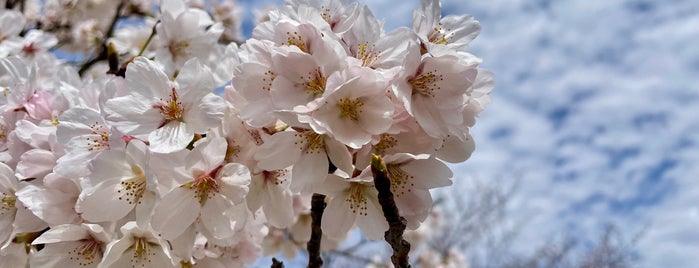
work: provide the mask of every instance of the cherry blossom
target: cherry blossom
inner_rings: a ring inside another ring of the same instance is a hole
[[[452,172],[444,162],[457,163],[467,160],[476,148],[470,132],[481,112],[490,104],[489,94],[494,86],[493,73],[479,67],[482,60],[468,52],[468,45],[480,32],[480,24],[470,15],[441,16],[441,6],[437,0],[422,0],[411,27],[385,31],[383,22],[363,3],[345,0],[290,0],[259,15],[251,37],[245,41],[241,31],[243,9],[234,1],[139,0],[1,1],[0,19],[0,267],[248,267],[262,257],[281,253],[290,260],[309,243],[319,242],[323,252],[339,247],[355,226],[370,240],[381,239],[390,227],[378,197],[382,179],[375,182],[370,160],[379,157],[386,163],[386,176],[398,211],[410,229],[416,229],[429,217],[432,205],[431,189],[451,185]],[[451,253],[451,265],[466,263],[458,253]],[[328,205],[318,222],[318,203]],[[433,263],[428,251],[421,258],[422,263]]]

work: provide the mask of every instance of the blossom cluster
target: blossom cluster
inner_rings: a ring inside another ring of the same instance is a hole
[[[457,163],[467,160],[475,148],[469,131],[479,113],[490,103],[488,95],[493,87],[492,73],[478,67],[482,60],[467,52],[469,43],[479,34],[480,25],[471,15],[441,17],[441,6],[437,0],[424,0],[414,14],[414,26],[385,33],[382,24],[367,7],[341,0],[292,0],[260,17],[250,39],[241,42],[239,10],[233,1],[135,0],[23,1],[21,6],[0,11],[0,266],[17,267],[172,267],[232,267],[249,265],[263,254],[282,252],[289,258],[310,238],[310,201],[312,193],[326,194],[327,208],[322,218],[323,248],[331,249],[356,226],[370,239],[380,239],[388,228],[379,203],[370,167],[372,154],[384,158],[399,214],[407,219],[408,229],[415,229],[429,216],[432,201],[429,189],[451,185],[452,172],[444,162]],[[55,57],[54,49],[94,56],[78,67]]]

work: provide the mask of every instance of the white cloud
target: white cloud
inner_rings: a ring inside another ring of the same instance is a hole
[[[477,151],[467,163],[455,166],[457,179],[498,177],[520,180],[520,190],[509,215],[523,219],[533,217],[522,233],[520,250],[531,248],[531,241],[545,242],[546,238],[568,231],[586,233],[593,241],[607,222],[614,222],[629,236],[650,224],[648,232],[638,245],[642,267],[691,267],[699,262],[699,155],[699,29],[699,2],[691,0],[665,2],[629,0],[594,1],[581,0],[561,1],[513,1],[503,0],[477,1],[443,0],[443,8],[450,14],[471,13],[481,21],[483,29],[470,50],[484,59],[483,66],[496,72],[496,83],[492,106],[487,109],[473,130]],[[411,24],[413,10],[419,1],[366,1],[378,18],[385,18],[387,30]]]

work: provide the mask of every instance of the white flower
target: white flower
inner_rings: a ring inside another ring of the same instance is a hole
[[[309,129],[296,128],[299,131],[281,131],[267,138],[255,155],[257,162],[258,168],[269,170],[280,170],[292,166],[292,180],[290,186],[291,192],[312,193],[314,186],[323,182],[328,172],[329,161],[346,174],[351,174],[353,170],[352,157],[346,146],[327,135],[319,134]]]
[[[257,211],[261,206],[269,223],[278,228],[284,228],[290,226],[294,221],[293,201],[292,194],[289,189],[289,185],[291,181],[291,175],[288,169],[283,169],[270,171],[262,170],[253,173],[250,186],[250,190],[246,197],[248,206],[251,211]]]
[[[109,235],[105,231],[100,225],[92,224],[72,225],[74,224],[67,224],[54,227],[44,233],[33,241],[32,245],[44,244],[44,248],[31,256],[30,261],[30,267],[96,267],[101,261],[107,245],[110,241]]]
[[[67,152],[57,160],[55,172],[67,177],[76,176],[84,176],[89,173],[88,166],[91,160],[98,156],[102,152],[113,148],[123,148],[123,140],[118,136],[113,133],[111,127],[97,111],[86,108],[72,108],[62,114],[59,118],[60,124],[57,126],[56,135],[58,142],[65,145]]]
[[[413,17],[413,28],[422,41],[423,49],[436,55],[445,53],[449,50],[465,51],[472,40],[476,38],[480,31],[480,23],[470,15],[451,15],[441,18],[441,5],[439,0],[421,0],[421,5],[420,10],[415,11]]]
[[[156,50],[155,55],[156,60],[165,66],[166,73],[171,74],[183,67],[185,62],[193,58],[199,58],[200,61],[206,62],[210,53],[218,45],[217,42],[224,30],[223,26],[219,23],[214,24],[209,15],[203,10],[191,8],[183,9],[180,3],[174,5],[175,2],[183,2],[182,1],[167,1],[160,7],[164,9],[162,13],[161,22],[156,27],[160,45]]]
[[[406,218],[408,229],[416,229],[422,221],[426,219],[432,206],[432,199],[429,190],[435,188],[448,186],[452,184],[450,179],[453,175],[450,169],[443,163],[433,157],[426,155],[413,155],[405,153],[398,153],[400,154],[388,155],[383,158],[386,164],[387,172],[391,185],[391,191],[394,197],[400,216]],[[373,176],[370,167],[368,167],[358,176],[369,181]]]
[[[363,67],[352,67],[339,74],[330,77],[327,84],[328,92],[320,99],[316,101],[317,107],[310,112],[310,116],[299,116],[300,121],[309,124],[317,133],[329,135],[346,145],[355,148],[359,148],[371,140],[372,135],[378,135],[388,130],[391,125],[393,112],[393,105],[386,95],[387,84],[383,77],[371,69]]]
[[[199,218],[204,229],[217,239],[224,239],[229,238],[235,234],[234,225],[236,216],[232,210],[234,205],[243,202],[250,180],[250,173],[246,166],[235,163],[224,164],[225,152],[227,147],[225,139],[221,137],[203,139],[186,158],[187,181],[165,195],[155,207],[151,223],[153,227],[165,239],[174,239],[180,235]]]
[[[124,150],[110,150],[99,155],[92,163],[91,173],[82,180],[82,192],[76,206],[76,210],[80,213],[82,218],[91,222],[100,222],[115,221],[123,218],[136,207],[139,213],[138,207],[148,206],[157,191],[157,183],[155,179],[149,172],[147,164],[147,150],[145,144],[139,141],[130,141]],[[147,217],[148,212],[143,212],[147,215],[136,215],[139,220]]]
[[[394,93],[403,103],[409,113],[413,116],[428,135],[441,139],[451,135],[456,136],[462,140],[466,140],[466,135],[463,112],[464,106],[468,98],[468,91],[476,77],[477,73],[476,64],[463,59],[454,54],[450,54],[437,57],[423,57],[421,61],[419,53],[414,49],[406,59],[406,65],[394,89]]]
[[[123,235],[120,239],[112,241],[108,244],[103,258],[98,267],[102,268],[111,267],[117,268],[124,267],[175,267],[172,262],[168,250],[168,246],[166,242],[156,236],[150,231],[139,226],[133,221],[127,223],[120,228]]]
[[[223,114],[224,104],[222,98],[212,94],[214,84],[208,69],[200,64],[194,59],[187,62],[181,71],[175,82],[171,82],[155,62],[139,56],[128,67],[126,73],[126,82],[131,91],[129,95],[110,99],[106,102],[104,110],[107,120],[111,121],[116,128],[125,134],[147,137],[150,144],[150,150],[154,152],[163,153],[178,151],[184,149],[193,138],[195,133],[204,133],[211,127],[218,125]]]
[[[378,193],[372,181],[359,178],[346,179],[336,175],[330,174],[323,184],[317,186],[317,192],[324,194],[331,198],[323,215],[321,223],[321,227],[324,235],[326,234],[332,238],[343,238],[355,223],[361,230],[364,235],[371,239],[380,239],[388,228],[388,224],[385,219],[378,200]]]

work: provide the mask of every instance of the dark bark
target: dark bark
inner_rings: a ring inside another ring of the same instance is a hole
[[[387,167],[381,156],[373,155],[371,166],[375,186],[378,192],[378,199],[385,217],[389,225],[389,229],[385,233],[384,237],[387,243],[392,247],[393,251],[391,258],[393,265],[397,268],[406,268],[411,267],[409,263],[409,254],[411,246],[409,242],[402,238],[407,224],[406,219],[400,216],[391,189],[391,182],[387,172]]]
[[[307,250],[309,255],[309,259],[308,268],[318,268],[322,267],[323,263],[320,252],[322,233],[321,224],[322,216],[326,206],[325,195],[314,193],[312,197],[311,206],[311,217],[312,219],[311,232],[312,230],[311,237],[307,244]]]

